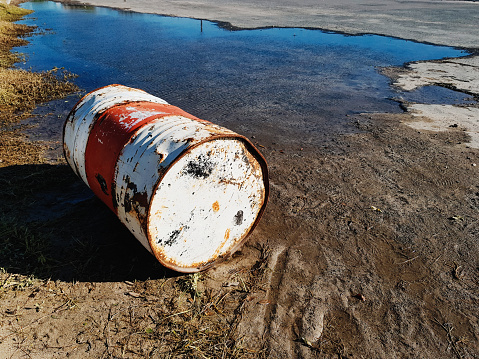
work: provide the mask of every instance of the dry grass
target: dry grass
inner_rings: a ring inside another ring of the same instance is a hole
[[[37,144],[26,141],[25,137],[19,129],[10,130],[0,129],[0,168],[8,166],[17,165],[40,163],[44,162],[43,154],[45,149],[45,145]]]
[[[70,80],[72,76],[66,72],[55,69],[47,72],[39,73],[9,68],[21,57],[10,52],[12,47],[22,45],[27,42],[22,37],[31,32],[33,28],[12,23],[30,12],[11,5],[0,3],[0,168],[11,167],[12,171],[0,178],[2,189],[2,204],[0,208],[0,246],[2,259],[12,262],[21,257],[20,263],[30,263],[45,264],[45,258],[43,252],[46,246],[46,242],[38,238],[30,228],[17,225],[15,216],[10,216],[8,208],[14,206],[21,206],[20,197],[16,194],[25,190],[20,187],[22,183],[11,181],[15,178],[14,169],[26,164],[40,164],[44,162],[43,154],[46,147],[42,144],[26,141],[20,122],[29,116],[30,112],[37,104],[62,97],[78,89]]]
[[[10,122],[21,113],[34,109],[37,104],[62,97],[66,94],[74,91],[78,88],[69,80],[74,76],[67,72],[56,69],[46,72],[38,73],[17,69],[0,69],[0,111],[2,114],[0,121],[6,123]]]
[[[0,160],[16,163],[15,160],[7,160],[11,156],[23,156],[18,152],[25,152],[24,155],[30,157],[35,150],[33,148],[27,149],[30,144],[20,145],[21,137],[17,131],[12,131],[7,125],[18,123],[29,115],[29,111],[33,110],[37,104],[62,97],[78,89],[70,80],[74,76],[57,68],[46,72],[38,73],[10,68],[13,64],[21,59],[21,55],[12,53],[11,49],[16,46],[20,46],[28,43],[22,38],[35,29],[25,25],[11,23],[31,12],[12,5],[0,4],[0,130],[2,131]],[[38,160],[40,158],[37,154],[32,161]]]
[[[200,298],[193,299],[189,294],[184,292],[180,284],[174,284],[169,290],[169,300],[153,304],[149,303],[137,308],[129,307],[122,311],[117,310],[108,316],[107,328],[108,332],[97,333],[98,337],[103,338],[107,347],[108,355],[115,357],[126,353],[139,355],[143,357],[182,358],[235,358],[256,357],[257,353],[251,352],[241,346],[230,327],[233,323],[234,318],[229,311],[223,312],[224,308],[221,302],[223,297],[219,292],[213,295],[208,291]],[[122,336],[115,336],[119,328],[129,328],[122,332]],[[107,338],[116,339],[113,345]]]
[[[0,236],[2,239],[0,242],[0,259],[3,264],[9,264],[10,272],[16,265],[17,271],[27,271],[30,273],[35,273],[37,269],[43,267],[47,262],[47,252],[48,242],[35,233],[29,228],[25,226],[19,226],[15,223],[4,221],[0,219]],[[17,267],[22,266],[21,269]]]
[[[20,59],[20,55],[9,52],[13,47],[25,45],[27,42],[22,37],[31,32],[33,28],[23,25],[15,24],[11,23],[18,20],[23,16],[31,12],[14,6],[0,3],[0,68],[7,68],[11,66]]]

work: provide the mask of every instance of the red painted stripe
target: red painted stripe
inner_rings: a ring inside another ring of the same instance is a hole
[[[96,120],[90,133],[85,153],[85,164],[88,183],[93,192],[117,214],[117,210],[112,197],[112,191],[116,165],[118,157],[124,146],[128,143],[130,139],[139,129],[155,119],[167,116],[178,115],[202,122],[208,122],[197,118],[175,106],[148,102],[136,102],[112,106],[114,107],[108,109]],[[133,114],[138,111],[143,112],[156,112],[141,120]]]

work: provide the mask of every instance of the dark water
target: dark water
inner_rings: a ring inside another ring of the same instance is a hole
[[[197,116],[225,126],[243,134],[293,144],[304,143],[317,144],[336,131],[349,132],[347,115],[360,112],[400,112],[399,105],[390,98],[415,96],[423,100],[434,99],[452,103],[463,100],[464,96],[445,89],[426,89],[412,95],[396,92],[389,85],[389,79],[376,72],[378,67],[398,65],[411,61],[463,56],[465,52],[456,49],[429,45],[375,35],[348,36],[316,30],[283,28],[231,31],[221,28],[212,22],[134,13],[94,7],[70,7],[49,1],[35,1],[21,6],[36,11],[22,22],[38,26],[43,34],[30,37],[30,45],[17,49],[26,54],[28,61],[22,66],[36,70],[48,70],[55,66],[64,67],[79,76],[75,83],[87,91],[109,84],[118,83],[143,89]]]

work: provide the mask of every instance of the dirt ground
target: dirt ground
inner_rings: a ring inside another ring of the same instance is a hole
[[[413,129],[405,124],[416,119],[410,114],[363,114],[349,118],[353,134],[338,135],[318,147],[288,148],[270,138],[254,138],[269,163],[271,192],[266,213],[244,247],[226,262],[201,274],[183,275],[163,269],[72,172],[62,158],[56,158],[60,148],[60,131],[53,131],[49,140],[30,144],[42,149],[42,160],[33,157],[15,164],[10,157],[0,158],[0,358],[229,358],[479,358],[479,150],[469,146],[470,135],[452,119],[448,131],[436,132]],[[47,106],[42,117],[60,127],[77,94]]]

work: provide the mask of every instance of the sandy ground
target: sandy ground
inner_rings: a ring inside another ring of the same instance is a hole
[[[231,311],[224,309],[218,320],[226,318],[242,344],[256,356],[272,358],[479,358],[479,192],[477,126],[477,105],[458,107],[403,103],[408,112],[398,115],[387,114],[359,115],[350,120],[359,133],[337,136],[322,147],[287,148],[266,138],[256,138],[269,164],[271,181],[271,199],[263,219],[243,249],[228,262],[207,271],[201,282],[201,290],[217,291],[221,303],[230,303]],[[87,276],[70,285],[66,275],[5,299],[0,328],[0,351],[13,358],[88,357],[164,357],[152,349],[168,332],[161,332],[155,342],[145,335],[145,328],[161,321],[158,312],[179,295],[166,279],[132,283],[143,278],[127,273],[103,251],[100,256],[117,273],[109,279],[97,282]],[[478,48],[479,30],[477,26],[479,3],[460,1],[275,2],[191,1],[128,1],[96,0],[89,4],[230,22],[233,26],[304,26],[355,33],[375,33],[440,44]],[[433,83],[453,88],[477,99],[477,57],[464,60],[410,64],[406,67],[384,70],[395,85],[408,89]],[[67,238],[78,231],[93,237],[117,227],[116,220],[93,199],[73,208],[70,214],[76,221],[63,230],[61,238]],[[78,189],[75,184],[58,189],[66,204]],[[64,169],[48,168],[50,175],[60,175]],[[136,253],[128,241],[123,241],[127,253]],[[141,336],[134,330],[132,323],[141,323]],[[103,270],[105,264],[99,259],[93,263]],[[149,265],[147,257],[141,257],[141,261]],[[195,351],[190,357],[203,357]],[[129,236],[122,232],[117,238]]]

